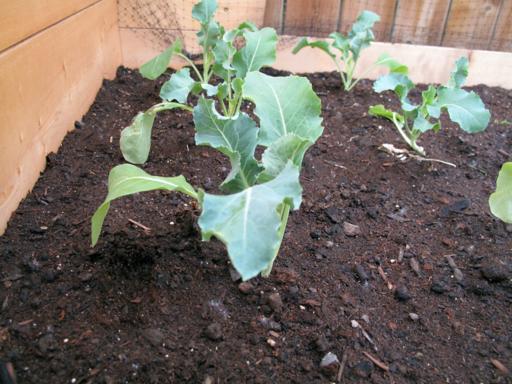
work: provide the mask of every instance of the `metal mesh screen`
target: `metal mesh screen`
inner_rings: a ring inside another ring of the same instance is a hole
[[[381,16],[381,22],[374,27],[377,40],[394,42],[446,46],[473,49],[486,49],[506,51],[512,51],[512,0],[245,0],[218,0],[219,6],[216,18],[228,28],[232,28],[242,21],[248,19],[261,26],[271,26],[277,29],[280,33],[292,35],[323,36],[335,30],[346,32],[350,27],[359,13],[365,9],[374,11]],[[198,25],[190,16],[194,0],[118,0],[119,8],[119,20],[121,31],[140,41],[138,43],[150,45],[159,50],[178,37],[183,40],[186,50],[192,53],[198,53],[198,48],[195,42],[195,35]]]

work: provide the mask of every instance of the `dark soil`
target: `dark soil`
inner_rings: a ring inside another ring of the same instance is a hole
[[[48,165],[31,194],[23,201],[0,241],[0,359],[13,364],[20,383],[325,383],[336,380],[339,364],[320,369],[320,361],[330,351],[343,363],[342,381],[364,383],[511,383],[506,370],[512,370],[512,241],[505,225],[490,215],[487,202],[501,164],[510,158],[512,139],[512,92],[498,88],[474,87],[492,112],[492,122],[485,134],[467,135],[445,120],[442,133],[427,133],[421,142],[430,156],[458,164],[456,169],[437,163],[397,160],[377,148],[384,142],[403,147],[390,123],[367,115],[368,106],[379,103],[397,106],[391,95],[373,94],[370,81],[362,81],[349,95],[339,89],[336,74],[317,74],[310,77],[322,99],[325,133],[306,156],[302,175],[304,202],[300,210],[292,213],[281,252],[270,278],[257,278],[243,285],[232,276],[224,247],[217,241],[201,243],[195,222],[199,213],[187,198],[173,193],[153,192],[121,199],[113,204],[97,248],[90,249],[90,217],[105,195],[109,168],[123,162],[118,146],[119,134],[136,113],[158,101],[159,83],[142,80],[136,72],[121,68],[115,81],[106,81],[87,115],[66,138],[58,154],[48,156]],[[153,136],[153,147],[146,171],[167,176],[182,174],[194,185],[213,192],[228,172],[228,162],[216,151],[194,145],[191,115],[175,111],[159,114]],[[360,226],[352,234],[345,222]],[[149,232],[132,223],[130,219],[150,228]]]

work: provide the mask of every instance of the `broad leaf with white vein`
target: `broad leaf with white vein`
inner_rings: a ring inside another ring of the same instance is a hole
[[[258,145],[269,146],[282,136],[290,133],[313,142],[317,140],[322,133],[321,119],[320,115],[321,109],[320,100],[313,90],[311,84],[306,78],[297,76],[273,77],[257,72],[252,72],[247,75],[243,90],[244,97],[255,103],[255,114],[260,118],[260,130],[258,140]]]
[[[277,35],[275,30],[271,28],[265,28],[255,31],[245,31],[243,35],[245,39],[245,46],[237,52],[235,54],[233,58],[233,67],[237,70],[237,77],[244,78],[248,72],[259,71],[263,66],[267,66],[273,64],[276,58]]]
[[[237,192],[253,185],[261,168],[254,157],[254,152],[256,147],[258,130],[254,121],[245,113],[241,113],[236,116],[231,118],[222,116],[216,111],[213,101],[201,98],[193,113],[196,130],[195,140],[197,145],[207,145],[217,149],[224,154],[230,159],[232,170],[221,186],[224,191],[231,192]]]
[[[232,264],[240,274],[243,280],[248,280],[266,269],[273,260],[279,248],[281,241],[278,231],[281,224],[281,215],[279,210],[285,203],[296,210],[300,206],[302,189],[299,182],[299,170],[290,163],[282,171],[276,178],[266,183],[253,186],[235,194],[224,196],[205,194],[202,197],[203,210],[198,222],[202,232],[202,240],[209,240],[213,235],[226,244]]]
[[[105,217],[110,207],[110,203],[117,198],[141,192],[156,190],[164,190],[181,192],[197,199],[197,193],[191,185],[189,185],[183,176],[171,177],[164,177],[152,176],[136,166],[129,164],[123,164],[115,167],[110,171],[108,183],[108,193],[103,203],[98,207],[91,220],[91,234],[93,247],[97,243]]]

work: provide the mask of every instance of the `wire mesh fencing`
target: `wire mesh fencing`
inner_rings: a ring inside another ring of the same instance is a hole
[[[218,0],[217,19],[228,28],[232,28],[247,18],[260,26],[271,26],[277,29],[279,33],[289,35],[323,37],[334,31],[347,32],[359,13],[364,10],[370,10],[380,14],[381,20],[374,28],[377,41],[445,46],[473,49],[486,49],[504,51],[512,51],[512,0],[244,0]],[[191,53],[199,53],[195,35],[199,25],[191,18],[192,7],[197,0],[118,0],[119,8],[119,21],[121,32],[139,40],[139,44],[151,45],[156,49],[161,49],[177,38],[182,40],[187,51]]]

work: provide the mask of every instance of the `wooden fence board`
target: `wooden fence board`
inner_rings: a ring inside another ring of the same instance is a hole
[[[449,6],[450,2],[446,0],[430,0],[427,2],[423,0],[408,0],[399,2],[395,19],[395,23],[391,40],[395,42],[418,44],[439,45],[441,44],[443,30],[442,26],[445,24],[448,14]]]
[[[10,215],[16,208],[19,202],[32,187],[44,166],[46,155],[58,148],[65,133],[73,128],[73,122],[81,118],[93,101],[104,77],[112,78],[122,62],[117,21],[116,0],[102,0],[88,8],[6,50],[0,54],[0,156],[0,235],[4,230]]]
[[[371,0],[344,0],[341,13],[340,30],[345,33],[349,30],[359,14],[364,10],[372,11],[380,15],[381,19],[380,22],[376,23],[373,30],[378,41],[389,41],[393,27],[396,4],[397,0],[381,0],[377,1]]]
[[[453,0],[447,22],[445,34],[442,45],[446,46],[471,48],[478,49],[484,49],[488,48],[489,42],[492,37],[492,35],[500,6],[501,0],[483,0],[479,1],[469,0]]]
[[[275,28],[278,33],[283,33],[284,0],[267,0],[266,2],[265,9],[263,25]]]
[[[0,51],[1,51],[61,20],[85,8],[99,0],[68,0],[64,1],[60,0],[6,0],[0,2]]]
[[[287,0],[286,4],[284,26],[284,34],[308,36],[325,36],[337,30],[338,22],[340,11],[340,0]]]
[[[494,50],[503,51],[507,51],[512,52],[512,1],[508,0],[503,0],[502,6],[500,10],[500,14],[498,18],[494,33],[490,43],[489,49]]]

